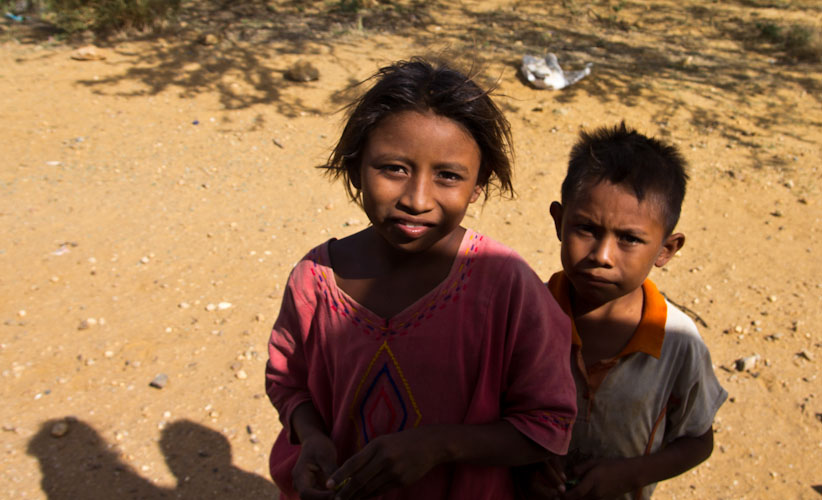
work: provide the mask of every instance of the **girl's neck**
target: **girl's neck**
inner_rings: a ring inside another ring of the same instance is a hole
[[[424,252],[414,253],[402,252],[391,246],[371,228],[334,242],[329,250],[333,270],[338,287],[360,304],[380,316],[387,319],[401,312],[442,283],[449,275],[466,230],[460,227],[445,238]]]

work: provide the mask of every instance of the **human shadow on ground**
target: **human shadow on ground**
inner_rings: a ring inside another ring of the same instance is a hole
[[[220,433],[190,421],[182,420],[170,424],[162,431],[160,446],[168,466],[178,482],[175,488],[158,486],[142,476],[123,460],[113,445],[106,443],[96,430],[84,422],[68,418],[51,420],[43,423],[39,431],[29,442],[28,453],[38,459],[42,475],[41,488],[49,500],[109,500],[113,498],[128,499],[193,499],[203,500],[228,498],[241,500],[246,499],[276,498],[278,491],[272,482],[258,475],[246,472],[232,465],[230,442]],[[61,437],[53,437],[52,428],[62,422],[68,423],[68,432]]]

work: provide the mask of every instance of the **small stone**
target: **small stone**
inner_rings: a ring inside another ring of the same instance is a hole
[[[808,350],[804,349],[803,349],[798,353],[795,355],[808,361],[813,361],[813,356]]]
[[[218,308],[217,307],[215,304],[211,303],[209,303],[206,307],[205,309],[210,312],[213,311],[214,311]]]
[[[51,429],[50,432],[51,435],[56,438],[60,438],[64,436],[68,433],[70,429],[68,423],[65,421],[59,421],[54,424]]]
[[[264,314],[258,313],[255,316],[255,321],[260,322],[262,322],[265,318]]]
[[[738,333],[742,333],[743,329],[740,325],[738,325],[734,327],[734,332]]]
[[[284,149],[284,147],[282,143],[276,138],[273,138],[272,140],[273,144],[281,149]]]
[[[197,41],[203,45],[210,46],[216,45],[219,41],[218,37],[212,33],[202,34]]]
[[[217,305],[217,309],[220,310],[224,310],[228,309],[232,307],[232,304],[229,302],[221,302]]]
[[[776,302],[778,299],[779,298],[775,295],[771,295],[769,296],[768,297],[768,301],[774,303],[772,302]]]
[[[242,380],[244,380],[248,378],[248,376],[246,372],[242,369],[241,369],[237,371],[235,375],[237,379]]]
[[[776,217],[782,217],[783,213],[779,210],[775,210],[769,214],[773,216]]]
[[[18,314],[19,317],[25,317],[27,313],[26,310],[19,310],[17,314]]]
[[[82,61],[86,61],[103,60],[107,57],[104,54],[100,53],[97,47],[92,45],[88,45],[75,50],[71,55],[71,59]]]
[[[78,326],[77,327],[78,330],[85,330],[89,328],[90,327],[90,323],[89,325],[88,320],[82,320]]]
[[[190,308],[190,304],[186,302],[182,302],[178,304],[178,308],[182,309],[186,309]]]
[[[757,364],[761,357],[757,354],[741,358],[735,361],[735,366],[738,371],[747,371],[751,370],[756,367]]]
[[[212,410],[209,414],[210,417],[215,418],[219,417],[219,412],[215,410]]]
[[[156,375],[149,385],[152,387],[159,389],[163,389],[168,383],[168,375],[161,373]]]
[[[292,81],[299,82],[304,82],[319,80],[319,70],[309,62],[300,60],[293,65],[284,73],[285,78]]]
[[[140,259],[140,263],[143,264],[147,264],[151,261],[150,260],[148,256],[144,256]]]

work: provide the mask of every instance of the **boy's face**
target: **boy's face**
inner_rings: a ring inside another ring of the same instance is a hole
[[[561,259],[563,268],[574,288],[577,305],[588,309],[595,308],[630,294],[640,287],[654,265],[662,267],[684,245],[684,235],[677,233],[666,236],[662,209],[651,195],[639,201],[630,187],[604,181],[584,187],[566,207],[554,201],[550,208],[561,244]]]

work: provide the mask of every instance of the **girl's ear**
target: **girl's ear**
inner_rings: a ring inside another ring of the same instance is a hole
[[[469,203],[474,203],[479,197],[482,193],[483,189],[483,187],[478,184],[476,186],[475,184],[473,191],[469,200]]]
[[[550,213],[554,221],[556,233],[559,241],[562,241],[562,222],[563,208],[560,202],[555,201],[550,204]]]
[[[360,167],[355,169],[350,169],[348,172],[349,177],[349,181],[354,188],[358,191],[361,190],[361,176]]]
[[[685,238],[684,234],[680,233],[675,233],[668,236],[663,242],[662,248],[654,263],[655,267],[662,267],[684,246]]]

